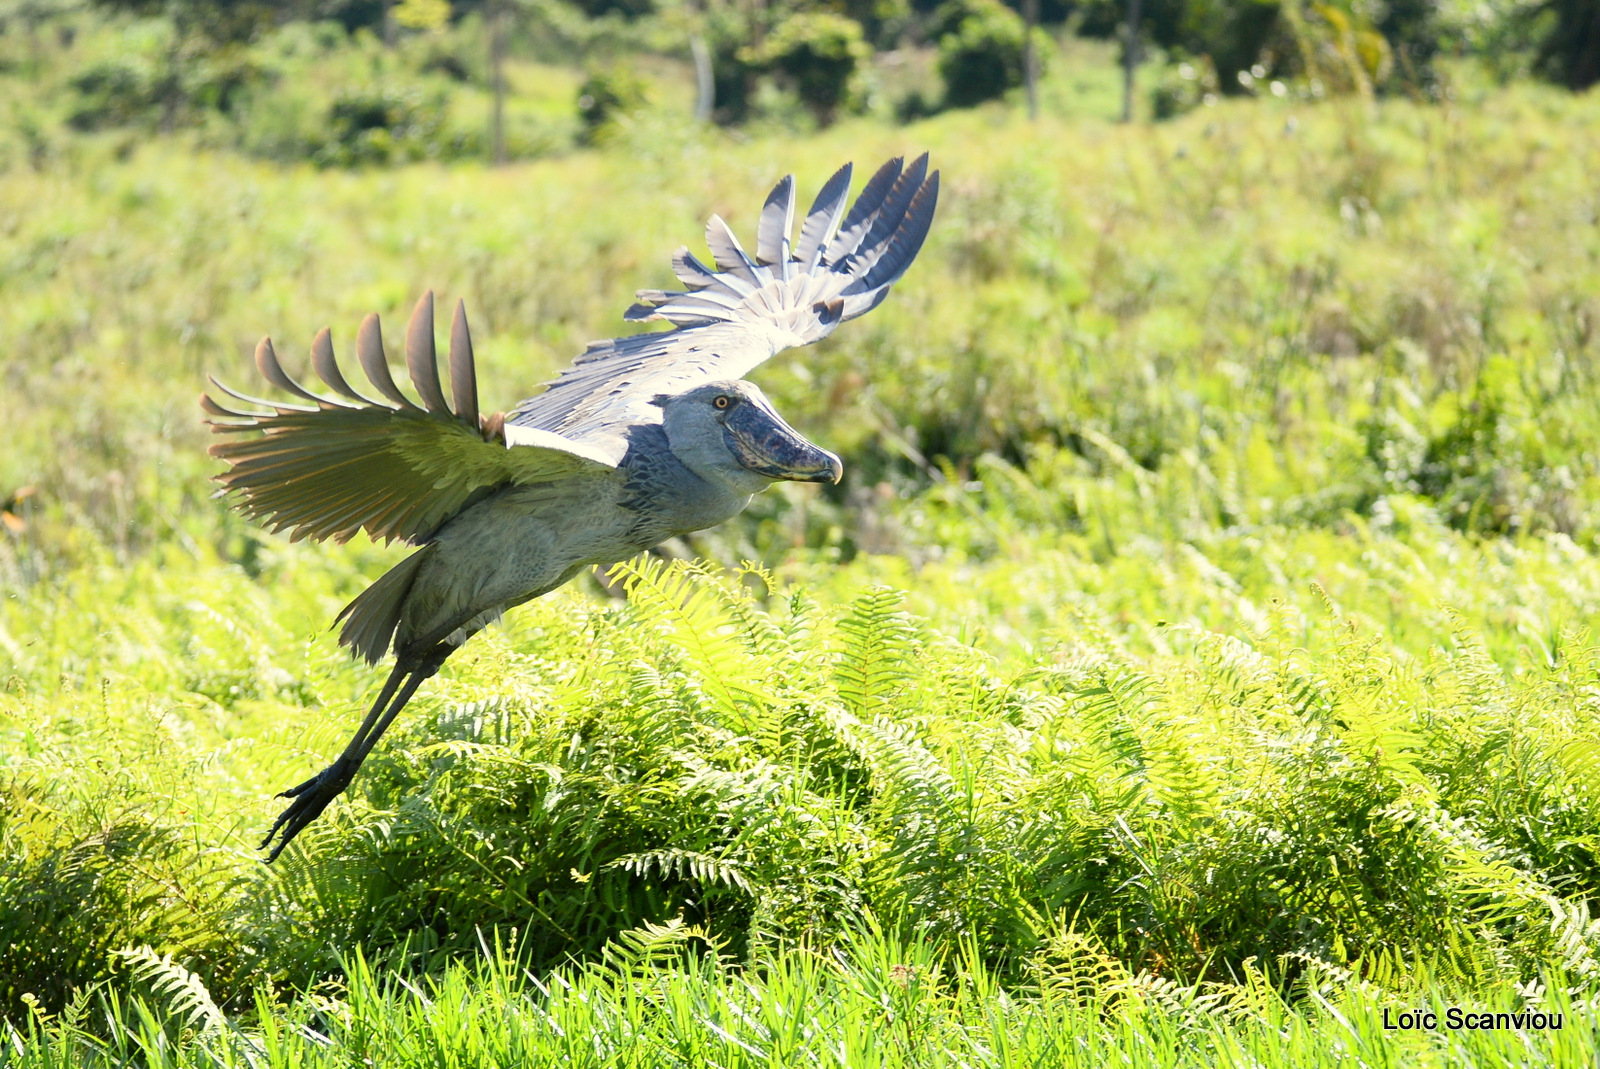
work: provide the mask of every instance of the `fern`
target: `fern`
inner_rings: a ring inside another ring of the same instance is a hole
[[[835,625],[843,641],[841,655],[834,669],[838,693],[848,709],[858,717],[872,716],[890,703],[913,674],[910,658],[915,634],[908,617],[900,609],[904,596],[890,588],[877,585],[852,601],[849,610]]]
[[[704,572],[681,562],[664,563],[650,558],[618,565],[610,574],[623,582],[633,609],[660,627],[661,635],[685,656],[694,669],[697,681],[712,702],[714,709],[734,724],[744,724],[749,706],[766,707],[775,702],[767,667],[749,651],[731,614]]]
[[[149,985],[154,992],[166,1002],[169,1013],[182,1019],[187,1026],[208,1033],[223,1033],[230,1023],[215,1002],[206,986],[198,976],[176,962],[171,955],[161,955],[147,945],[114,951],[114,956],[125,962],[136,979]]]
[[[693,878],[704,883],[719,883],[747,891],[752,888],[737,864],[699,852],[682,849],[668,849],[624,855],[610,862],[609,867],[623,870],[639,876],[648,876],[653,871],[664,877],[683,879]]]
[[[687,924],[680,914],[662,923],[647,922],[619,933],[607,944],[599,962],[588,971],[606,982],[627,984],[655,980],[666,970],[682,967],[684,958],[698,941],[711,951],[710,961],[720,965],[720,954],[725,945],[702,926]]]

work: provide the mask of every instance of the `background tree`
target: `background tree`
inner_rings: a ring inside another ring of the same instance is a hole
[[[1007,91],[1023,85],[1026,61],[1025,46],[1027,30],[1022,18],[998,0],[950,0],[934,14],[934,31],[939,43],[938,70],[946,85],[944,102],[947,107],[967,107],[1000,97]]]
[[[260,0],[94,0],[97,7],[142,17],[163,19],[171,28],[156,71],[142,77],[132,66],[111,61],[84,70],[74,85],[97,105],[74,113],[74,124],[85,128],[99,125],[99,115],[117,121],[153,106],[159,110],[159,129],[170,132],[199,104],[227,112],[239,94],[259,75],[243,48],[287,13],[281,6]]]
[[[854,20],[836,13],[803,11],[787,18],[757,46],[746,51],[745,61],[759,68],[774,72],[793,86],[801,101],[822,125],[830,123],[857,92],[860,71],[872,54],[861,25]]]
[[[1534,16],[1545,28],[1535,59],[1535,70],[1546,78],[1574,90],[1584,90],[1600,81],[1600,0],[1547,0],[1535,9]]]

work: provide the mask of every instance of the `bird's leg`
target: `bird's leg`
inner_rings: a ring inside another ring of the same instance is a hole
[[[298,832],[316,818],[349,784],[370,750],[423,681],[436,673],[444,657],[431,657],[419,664],[409,659],[399,659],[362,724],[340,756],[329,766],[311,778],[279,794],[294,800],[276,820],[259,847],[266,848],[281,833],[281,837],[266,859],[273,862]]]
[[[361,733],[351,742],[351,750],[357,750],[355,758],[357,766],[362,762],[412,696],[421,683],[435,675],[445,660],[455,647],[445,647],[430,655],[413,669],[400,692],[383,716],[363,739]],[[370,725],[363,723],[364,730]]]

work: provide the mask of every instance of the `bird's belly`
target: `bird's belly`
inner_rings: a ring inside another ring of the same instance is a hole
[[[603,559],[622,559],[639,550],[626,548],[631,515],[616,506],[615,495],[547,492],[536,492],[538,488],[515,488],[471,508],[445,526],[434,539],[435,548],[421,568],[404,605],[402,627],[405,637],[419,640],[440,636],[473,620],[546,593],[570,579],[584,565]]]
[[[434,539],[435,549],[421,567],[404,606],[397,641],[437,641],[465,626],[462,638],[505,609],[545,594],[566,582],[587,565],[604,566],[628,559],[670,538],[715,525],[739,513],[750,499],[744,495],[694,493],[656,496],[643,508],[638,497],[613,483],[598,482],[513,487],[474,506],[447,524]]]

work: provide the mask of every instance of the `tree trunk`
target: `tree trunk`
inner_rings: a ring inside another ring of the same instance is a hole
[[[1124,89],[1122,123],[1132,123],[1134,111],[1135,81],[1136,68],[1139,60],[1139,26],[1141,18],[1140,0],[1128,0],[1124,46]]]
[[[491,118],[491,147],[494,166],[500,166],[507,162],[504,137],[504,106],[505,88],[504,65],[504,35],[502,5],[501,0],[487,0],[487,24],[493,100]]]
[[[695,67],[697,94],[694,114],[696,121],[703,124],[711,121],[715,104],[714,75],[711,56],[703,35],[698,32],[692,32],[690,38],[690,45]]]
[[[1039,0],[1023,0],[1023,11],[1026,28],[1024,55],[1024,83],[1029,120],[1037,120],[1039,111],[1038,94],[1038,59],[1035,41],[1035,35],[1038,19]]]

